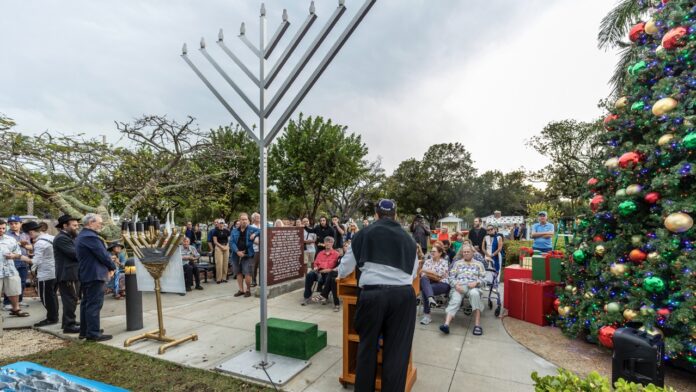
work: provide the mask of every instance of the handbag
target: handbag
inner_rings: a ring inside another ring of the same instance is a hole
[[[426,270],[422,273],[432,282],[440,282],[442,279],[442,277],[431,271]]]

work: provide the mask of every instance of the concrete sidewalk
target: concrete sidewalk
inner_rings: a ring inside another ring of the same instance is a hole
[[[450,335],[444,335],[437,328],[444,318],[444,312],[437,308],[433,313],[433,322],[425,327],[417,323],[412,356],[419,375],[413,391],[533,391],[530,373],[535,370],[542,374],[555,374],[555,366],[534,354],[513,340],[506,332],[500,319],[496,318],[492,311],[486,311],[482,317],[483,336],[472,336],[472,317],[460,313],[452,325]],[[188,342],[170,349],[163,355],[157,355],[158,342],[150,341],[136,343],[127,349],[136,352],[198,368],[211,369],[243,350],[254,344],[254,328],[259,319],[259,300],[255,298],[232,297],[237,288],[235,282],[224,284],[204,284],[205,290],[189,292],[186,296],[163,294],[164,321],[168,336],[179,337],[195,332],[200,336],[198,342]],[[344,391],[338,380],[342,367],[342,312],[333,312],[330,305],[318,305],[300,306],[301,290],[269,299],[269,316],[317,323],[319,328],[328,332],[328,346],[312,358],[309,367],[283,387],[288,391]],[[105,344],[121,348],[126,338],[158,327],[153,293],[144,293],[144,330],[129,332],[125,331],[125,300],[116,301],[107,295],[102,313],[102,328],[115,338]],[[43,318],[45,312],[38,300],[28,309],[32,317],[19,319],[5,316],[5,327],[29,326]],[[41,329],[60,335],[61,331],[56,325]]]

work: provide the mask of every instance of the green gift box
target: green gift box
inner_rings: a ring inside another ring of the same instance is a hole
[[[544,256],[538,255],[532,256],[532,280],[543,281],[561,282],[562,256],[548,254]]]

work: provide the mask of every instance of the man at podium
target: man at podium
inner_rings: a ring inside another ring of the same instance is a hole
[[[353,239],[351,246],[341,260],[338,273],[339,277],[343,278],[351,274],[357,265],[361,273],[357,284],[361,289],[357,303],[354,325],[360,339],[357,352],[355,391],[360,392],[374,391],[377,366],[377,353],[381,336],[383,341],[382,391],[403,391],[406,385],[408,364],[412,345],[416,314],[416,297],[412,284],[417,275],[418,263],[415,241],[406,232],[396,220],[396,204],[393,200],[381,199],[375,207],[376,221],[358,232]]]

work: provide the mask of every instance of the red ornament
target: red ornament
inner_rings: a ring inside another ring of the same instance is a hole
[[[622,168],[626,168],[630,166],[634,166],[638,164],[640,161],[640,156],[638,153],[634,152],[627,152],[622,155],[619,159],[619,166]]]
[[[667,308],[661,308],[657,310],[657,314],[662,317],[666,317],[670,315],[671,313],[671,311]]]
[[[644,198],[645,202],[650,203],[648,204],[653,204],[657,203],[660,199],[661,195],[657,192],[648,192],[650,193],[646,194]]]
[[[587,181],[587,185],[590,187],[593,187],[597,185],[599,181],[597,178],[591,178]]]
[[[687,34],[687,28],[679,26],[681,27],[676,27],[667,32],[663,37],[662,42],[662,46],[666,49],[671,49],[685,45],[685,42],[681,42],[681,38]]]
[[[604,240],[603,236],[599,235],[597,235],[593,237],[593,241],[596,242],[603,242]]]
[[[639,249],[633,249],[629,254],[629,259],[634,262],[637,263],[641,263],[645,260],[647,256],[646,253]]]
[[[553,303],[554,310],[557,311],[558,311],[558,309],[560,305],[560,299],[558,298],[556,298]]]
[[[603,196],[601,195],[596,195],[591,199],[590,203],[590,207],[593,212],[597,212],[601,205],[605,201]]]
[[[635,25],[630,29],[629,36],[630,41],[635,42],[636,42],[645,31],[645,22],[640,22]]]
[[[611,122],[616,120],[620,117],[616,114],[608,114],[603,121],[604,126],[606,130],[611,131],[614,129],[614,128],[608,125],[610,121]]]
[[[599,329],[598,338],[602,345],[608,348],[613,348],[613,338],[615,331],[616,333],[616,328],[612,326],[604,326]]]

